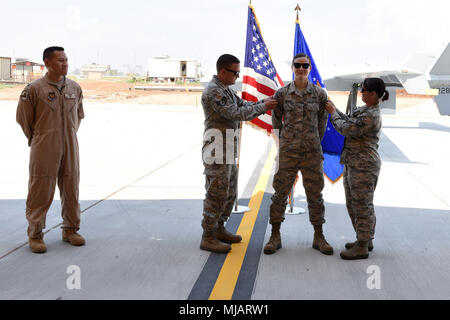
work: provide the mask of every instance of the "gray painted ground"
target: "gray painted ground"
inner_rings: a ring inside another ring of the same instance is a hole
[[[80,233],[87,239],[86,246],[75,248],[61,241],[58,191],[48,216],[45,240],[49,249],[45,255],[32,254],[26,244],[26,222],[24,213],[28,173],[28,148],[24,137],[15,121],[15,102],[0,100],[0,299],[186,299],[210,255],[198,249],[201,232],[200,224],[204,186],[200,153],[203,128],[202,109],[184,106],[148,106],[138,105],[86,104],[86,118],[80,129],[82,222]],[[325,256],[311,248],[313,231],[306,214],[288,216],[282,227],[283,249],[271,256],[261,255],[252,299],[450,299],[450,194],[448,190],[450,152],[448,146],[450,135],[450,118],[416,108],[396,115],[384,115],[380,149],[383,165],[375,197],[377,220],[375,249],[368,260],[354,262],[341,260],[338,255],[345,242],[355,238],[346,210],[342,181],[332,185],[327,182],[324,192],[327,222],[324,227],[326,237],[335,248],[334,256]],[[252,175],[256,166],[262,165],[261,159],[271,139],[264,134],[244,125],[239,193],[256,180]],[[81,271],[81,289],[69,290],[67,267],[77,265]],[[367,282],[374,277],[366,271],[370,265],[379,271],[381,289],[368,289]],[[295,205],[306,208],[304,192],[300,182],[296,187]],[[265,192],[274,192],[269,184]],[[267,227],[266,242],[270,231]]]

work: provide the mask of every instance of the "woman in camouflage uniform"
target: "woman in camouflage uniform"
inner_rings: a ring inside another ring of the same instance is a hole
[[[276,91],[274,97],[278,102],[278,106],[272,111],[272,124],[274,129],[278,129],[280,138],[278,168],[273,180],[273,187],[275,191],[270,208],[270,218],[269,222],[272,226],[271,236],[264,248],[264,254],[272,254],[282,247],[280,229],[284,217],[288,195],[294,184],[298,172],[300,170],[307,200],[309,219],[314,229],[314,235],[312,247],[324,254],[333,255],[333,249],[324,236],[322,227],[325,222],[325,209],[322,191],[324,187],[323,164],[323,155],[322,148],[320,143],[325,133],[328,116],[325,106],[327,99],[326,91],[308,80],[311,69],[311,60],[304,52],[293,56],[291,68],[295,76],[294,81]]]
[[[346,137],[341,157],[341,164],[344,164],[344,184],[347,209],[357,236],[357,241],[345,244],[346,250],[341,252],[341,257],[347,260],[366,259],[373,248],[372,240],[374,236],[376,221],[373,202],[374,192],[376,187],[381,166],[381,160],[377,151],[381,125],[381,118],[379,102],[388,100],[389,94],[386,90],[384,81],[379,78],[366,78],[361,85],[362,100],[366,105],[356,109],[353,114],[349,116],[337,110],[331,101],[327,102],[326,109],[331,115],[331,122],[338,132]]]

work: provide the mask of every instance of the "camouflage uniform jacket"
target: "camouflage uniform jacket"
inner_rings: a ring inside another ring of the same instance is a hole
[[[262,102],[247,102],[238,97],[236,93],[231,89],[223,84],[221,82],[215,74],[212,80],[208,84],[207,88],[203,91],[201,100],[205,117],[204,126],[204,135],[203,150],[214,141],[205,138],[208,130],[214,129],[218,130],[222,133],[224,145],[224,149],[223,154],[224,158],[223,163],[225,163],[226,151],[226,133],[227,129],[235,130],[239,129],[239,122],[253,119],[266,112],[266,105]],[[234,156],[236,157],[237,153],[236,142],[234,138],[230,147],[234,147]]]
[[[324,135],[327,123],[328,113],[325,108],[327,97],[325,90],[309,82],[306,88],[302,90],[296,88],[294,82],[293,82],[277,90],[274,96],[278,101],[278,107],[272,111],[272,121],[273,129],[280,129],[280,155],[288,153],[290,157],[300,158],[301,157],[319,157],[323,159],[321,141]]]
[[[362,168],[379,168],[381,165],[381,160],[377,151],[378,147],[379,136],[381,131],[382,122],[379,105],[368,107],[366,105],[355,110],[352,116],[347,115],[338,110],[331,115],[331,121],[336,130],[340,133],[345,136],[345,140],[343,150],[341,156],[341,164],[345,164],[350,166]]]

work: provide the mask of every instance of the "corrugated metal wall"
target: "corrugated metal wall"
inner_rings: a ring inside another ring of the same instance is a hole
[[[11,58],[5,57],[0,57],[0,80],[11,80]]]

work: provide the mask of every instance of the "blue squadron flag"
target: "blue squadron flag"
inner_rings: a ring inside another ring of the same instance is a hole
[[[344,137],[336,131],[330,121],[330,114],[329,116],[325,133],[321,143],[324,157],[324,161],[323,166],[324,174],[333,184],[342,177],[344,166],[340,164],[340,157],[344,142]],[[299,21],[297,16],[295,28],[294,55],[301,53],[305,53],[310,57],[311,63],[311,71],[309,75],[309,81],[325,89],[326,89],[313,58],[304,36],[301,30]]]

